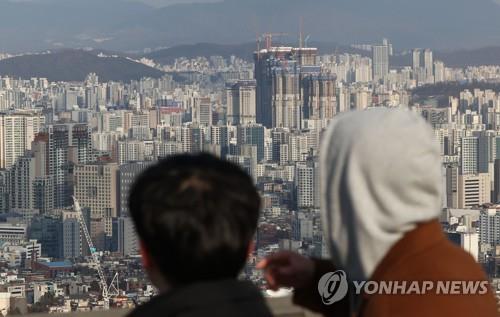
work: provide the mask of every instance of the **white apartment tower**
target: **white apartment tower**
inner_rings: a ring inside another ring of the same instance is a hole
[[[41,131],[45,122],[45,118],[40,115],[32,113],[21,114],[0,115],[0,168],[5,169],[13,165],[19,157],[24,155],[26,150],[31,150],[31,145],[37,133]]]
[[[386,45],[376,45],[372,47],[373,59],[373,72],[374,80],[377,81],[385,79],[389,73],[389,47]]]

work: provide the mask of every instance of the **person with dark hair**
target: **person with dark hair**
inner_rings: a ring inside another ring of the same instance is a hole
[[[163,316],[272,316],[259,289],[251,283],[237,279],[253,247],[253,240],[259,216],[260,206],[260,198],[251,178],[238,166],[208,154],[188,155],[174,155],[159,162],[142,173],[133,186],[129,198],[130,211],[141,242],[141,252],[145,269],[161,294],[148,303],[135,309],[129,317]]]

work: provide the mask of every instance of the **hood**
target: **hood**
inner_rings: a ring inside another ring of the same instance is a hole
[[[438,217],[440,213],[441,199],[440,153],[431,128],[420,116],[407,110],[380,108],[371,110],[347,113],[336,117],[325,134],[321,150],[321,167],[322,214],[325,233],[330,247],[333,262],[339,268],[345,270],[351,280],[366,280],[370,278],[378,265],[394,244],[420,223],[429,221]]]

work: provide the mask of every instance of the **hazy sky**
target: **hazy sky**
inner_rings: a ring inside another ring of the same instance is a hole
[[[257,34],[265,32],[284,32],[290,34],[290,39],[295,39],[299,28],[299,21],[303,18],[305,31],[311,35],[312,41],[322,41],[347,45],[353,43],[377,43],[384,37],[389,38],[397,48],[426,47],[437,49],[469,48],[485,46],[500,46],[500,11],[499,0],[276,0],[224,0],[179,0],[0,0],[0,51],[13,52],[39,50],[56,47],[97,47],[110,50],[131,51],[203,42],[220,43],[242,43],[254,41]],[[153,10],[137,3],[145,3],[157,7],[180,4],[164,10]],[[214,3],[202,6],[182,5],[191,3]],[[10,5],[7,1],[22,2],[26,5]],[[51,4],[46,7],[28,4],[33,3]]]
[[[124,0],[122,1],[139,2],[145,3],[152,6],[159,7],[166,6],[171,4],[188,3],[204,3],[219,2],[223,0]],[[16,2],[47,2],[52,0],[9,0],[7,1]]]
[[[177,3],[201,3],[214,2],[218,2],[218,0],[133,0],[131,1],[141,2],[154,6],[164,6]]]

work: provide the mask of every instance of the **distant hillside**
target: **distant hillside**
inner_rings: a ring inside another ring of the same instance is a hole
[[[450,96],[459,97],[460,92],[467,90],[473,91],[474,89],[487,90],[492,90],[496,92],[500,92],[500,84],[496,83],[475,82],[469,83],[449,82],[444,83],[440,83],[432,85],[428,85],[422,86],[412,90],[412,97],[414,102],[424,102],[430,99],[437,100],[440,106],[448,106]]]
[[[232,55],[252,61],[252,55],[256,48],[256,43],[233,44],[229,45],[208,43],[200,43],[189,45],[182,45],[160,50],[144,55],[144,57],[152,59],[161,64],[167,64],[173,62],[175,58],[184,57],[191,58],[201,56],[207,57],[212,56],[219,55],[227,58]],[[500,47],[487,47],[472,50],[442,51],[434,51],[434,59],[443,61],[448,67],[458,67],[488,65],[500,65]],[[308,46],[319,48],[319,54],[346,53],[357,54],[364,56],[371,57],[371,52],[357,49],[335,43],[323,42],[311,42]],[[411,66],[412,60],[412,55],[407,53],[404,55],[396,55],[391,57],[391,66],[396,68],[407,66]],[[280,43],[284,45],[296,46],[298,43],[288,43]],[[276,44],[281,44],[277,41]]]
[[[209,43],[196,43],[198,44],[173,46],[173,47],[156,51],[145,55],[144,57],[151,59],[161,64],[168,64],[173,62],[177,58],[181,57],[192,58],[197,57],[222,56],[226,58],[230,57],[232,55],[249,60],[252,58],[253,51],[257,48],[255,43],[248,43],[228,45]]]
[[[139,58],[139,55],[127,54],[114,51],[98,50],[89,51],[83,50],[64,49],[62,50],[54,50],[49,53],[25,55],[0,61],[0,75],[6,75],[23,78],[40,77],[45,77],[52,81],[83,81],[87,74],[93,72],[97,73],[102,81],[128,81],[145,77],[159,78],[165,73],[129,59],[127,57]],[[232,55],[251,60],[256,47],[256,43],[228,44],[199,43],[190,45],[181,45],[156,51],[143,56],[162,64],[172,63],[177,57],[186,57],[191,58],[201,56],[207,57],[217,55],[227,58]],[[447,66],[458,67],[480,65],[500,65],[500,47],[487,47],[473,50],[463,50],[448,52],[435,52],[435,59],[444,61]],[[354,49],[348,46],[325,42],[311,42],[308,46],[319,48],[319,54],[345,53],[358,54],[365,56],[371,56],[370,52]],[[411,66],[411,54],[392,56],[391,61],[391,67]],[[100,52],[115,57],[98,57]],[[297,45],[289,42],[282,45]],[[275,44],[281,44],[277,40]]]
[[[471,66],[494,65],[500,65],[500,47],[495,47],[487,47],[468,50],[444,51],[434,51],[434,60],[439,60],[444,62],[447,67],[462,67]],[[398,55],[391,58],[391,66],[395,67],[408,66],[412,64],[412,57],[410,53],[405,55]]]
[[[173,62],[176,58],[183,57],[191,58],[198,57],[222,56],[227,58],[233,55],[248,60],[253,60],[253,53],[256,49],[257,45],[254,41],[249,43],[233,44],[196,43],[196,44],[174,46],[170,48],[160,50],[144,55],[144,57],[151,59],[161,64],[168,64]],[[372,54],[369,52],[358,50],[347,46],[334,43],[322,42],[313,42],[309,43],[309,47],[317,47],[319,50],[319,54],[331,54],[335,52],[340,53],[354,53],[368,56]],[[283,45],[296,46],[298,43],[280,43],[279,41],[275,41],[275,45]]]
[[[446,65],[452,67],[463,66],[496,65],[500,65],[500,47],[487,47],[483,48],[469,50],[459,50],[451,52],[443,53],[436,53],[436,58],[444,61]]]
[[[6,59],[0,61],[0,75],[25,78],[38,77],[42,77],[47,78],[51,81],[83,81],[88,74],[93,72],[97,74],[102,81],[128,81],[145,77],[152,77],[156,78],[161,77],[164,73],[158,70],[122,57],[99,57],[96,53],[79,50],[61,50],[47,54],[39,54],[27,55]]]

